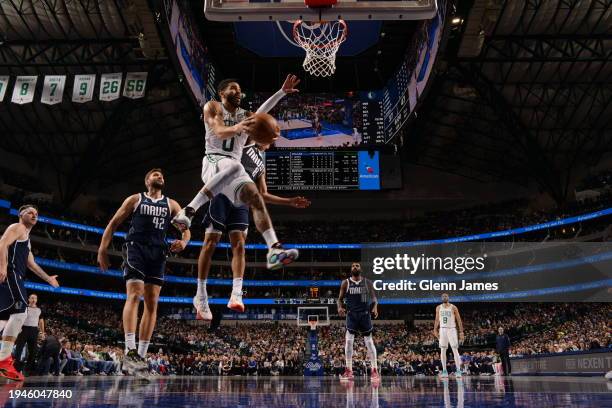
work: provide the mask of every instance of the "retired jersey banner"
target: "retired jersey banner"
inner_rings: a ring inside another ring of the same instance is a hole
[[[123,92],[123,96],[128,98],[135,99],[144,97],[145,88],[148,72],[131,72],[127,73]]]
[[[75,75],[73,86],[72,100],[73,102],[82,103],[91,101],[93,98],[93,93],[95,84],[96,74],[90,75]]]
[[[18,104],[23,104],[30,103],[33,101],[37,80],[37,76],[18,76],[15,83],[12,96],[12,102]]]
[[[8,88],[9,80],[9,76],[0,76],[0,102],[2,102],[6,93],[6,89]]]
[[[118,99],[120,95],[121,84],[123,75],[122,73],[112,73],[110,74],[102,74],[100,83],[99,98],[102,101],[110,101]]]
[[[66,76],[62,75],[53,75],[49,76],[45,76],[41,100],[42,103],[51,105],[56,104],[62,102],[66,79]]]

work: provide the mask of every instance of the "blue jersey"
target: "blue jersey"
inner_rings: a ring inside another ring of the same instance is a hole
[[[7,276],[12,274],[21,279],[25,279],[27,267],[27,262],[30,252],[30,240],[28,239],[21,241],[16,240],[16,241],[8,247],[8,261]]]
[[[157,200],[147,197],[145,193],[140,193],[140,200],[134,211],[131,221],[129,232],[126,237],[126,241],[131,242],[135,242],[155,246],[166,246],[166,234],[170,225],[171,215],[170,203],[169,198],[163,196]]]
[[[363,278],[358,282],[353,281],[352,278],[347,279],[348,285],[345,296],[346,308],[349,313],[370,312],[371,298],[367,282],[367,279]]]

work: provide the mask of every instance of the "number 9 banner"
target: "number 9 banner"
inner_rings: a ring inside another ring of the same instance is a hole
[[[99,99],[102,101],[110,101],[118,99],[120,95],[120,91],[123,74],[121,73],[113,73],[109,74],[102,74],[101,78],[99,94]]]
[[[123,91],[123,96],[128,98],[135,99],[144,97],[145,90],[147,77],[147,72],[129,72],[126,76],[125,85]]]
[[[95,83],[96,75],[75,75],[73,86],[73,90],[72,99],[73,102],[81,103],[90,102],[93,98],[93,92]]]

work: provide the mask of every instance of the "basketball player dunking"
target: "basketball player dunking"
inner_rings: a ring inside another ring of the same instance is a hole
[[[369,359],[371,363],[371,380],[374,382],[380,382],[380,377],[377,368],[377,354],[372,335],[373,327],[370,315],[371,313],[376,319],[378,316],[377,301],[374,288],[372,284],[368,279],[361,277],[361,265],[355,261],[351,267],[351,277],[343,281],[341,285],[339,297],[337,301],[338,313],[341,317],[346,315],[346,319],[347,329],[345,337],[345,353],[346,365],[345,372],[341,375],[340,381],[353,380],[352,363],[353,347],[355,335],[359,334],[363,336]],[[344,301],[346,301],[346,309],[344,306]]]
[[[26,269],[29,269],[42,279],[54,287],[59,287],[56,275],[50,276],[35,262],[31,249],[29,235],[32,228],[37,224],[38,212],[36,207],[32,205],[24,205],[19,210],[19,222],[10,225],[0,239],[0,320],[8,320],[3,330],[0,354],[0,376],[17,381],[23,381],[23,375],[15,369],[11,354],[15,341],[22,329],[23,324],[26,318],[26,311],[28,304],[25,282]]]
[[[458,309],[455,305],[449,303],[449,295],[445,293],[441,295],[442,303],[436,307],[436,312],[433,335],[439,340],[441,352],[442,374],[442,378],[448,378],[447,365],[447,349],[450,342],[456,367],[455,378],[461,378],[461,358],[458,350],[459,342],[463,342],[464,338],[463,325]],[[459,329],[459,340],[457,336],[457,326]]]
[[[209,203],[203,221],[203,225],[205,229],[204,241],[198,261],[198,280],[197,293],[193,300],[198,318],[205,320],[212,320],[212,314],[208,305],[207,284],[207,278],[210,270],[212,257],[223,231],[228,231],[232,252],[232,260],[233,286],[231,296],[227,306],[231,309],[238,312],[244,312],[244,305],[242,299],[242,285],[246,262],[245,255],[245,244],[249,223],[249,209],[246,205],[235,207],[224,194],[219,194]],[[256,184],[259,192],[267,204],[273,204],[291,206],[297,208],[305,208],[310,205],[310,201],[300,196],[285,198],[270,194],[267,189],[264,160],[261,153],[269,148],[269,145],[258,145],[252,143],[245,146],[241,161],[246,172]]]
[[[107,249],[117,228],[131,215],[131,224],[123,246],[123,269],[127,296],[123,311],[123,322],[126,356],[123,364],[129,374],[146,375],[147,365],[144,360],[156,322],[158,300],[163,283],[167,252],[166,236],[172,216],[176,215],[181,209],[177,202],[161,194],[165,183],[161,169],[151,169],[145,176],[146,193],[133,194],[126,199],[110,221],[105,230],[98,251],[98,262],[102,270],[107,270],[110,266]],[[178,252],[184,250],[190,239],[190,231],[187,229],[182,232],[182,239],[173,241],[169,251]],[[138,311],[140,300],[144,296],[144,312],[140,321],[138,350],[136,348],[135,334],[138,321]]]
[[[277,237],[263,199],[255,184],[246,172],[240,161],[248,138],[248,134],[252,133],[255,120],[249,116],[253,113],[240,108],[241,96],[241,87],[234,79],[221,80],[217,88],[222,102],[210,101],[204,105],[205,137],[206,154],[203,160],[202,179],[204,186],[193,199],[171,222],[181,230],[190,226],[193,217],[198,209],[218,194],[222,194],[235,206],[246,204],[253,210],[253,216],[256,227],[263,237],[268,248],[267,265],[268,269],[278,269],[294,261],[300,255],[296,249],[284,249]],[[288,75],[281,89],[261,105],[257,113],[268,112],[287,94],[298,92],[295,88],[300,81],[295,75]]]

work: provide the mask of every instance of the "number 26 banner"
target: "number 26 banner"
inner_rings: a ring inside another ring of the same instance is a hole
[[[102,74],[100,83],[99,98],[102,101],[110,101],[118,99],[120,95],[121,84],[123,75],[122,73],[111,73],[109,74]]]

